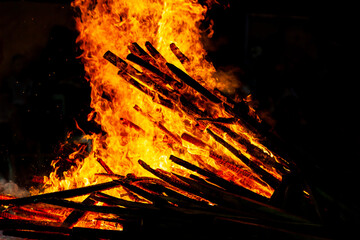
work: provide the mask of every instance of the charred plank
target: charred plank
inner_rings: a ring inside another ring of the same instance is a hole
[[[207,131],[214,139],[216,141],[222,145],[226,148],[238,158],[253,171],[257,174],[266,182],[270,185],[270,186],[275,187],[279,185],[279,180],[277,179],[265,170],[250,160],[238,150],[230,144],[220,137],[218,136],[209,129],[207,129]]]
[[[109,182],[103,183],[79,188],[49,193],[42,194],[40,195],[36,195],[28,197],[11,199],[1,200],[0,201],[0,205],[18,205],[16,206],[29,204],[31,203],[42,202],[47,199],[56,198],[68,198],[86,195],[93,192],[114,188],[120,185],[121,184],[117,181],[113,181]]]
[[[167,65],[172,72],[180,79],[186,84],[203,95],[204,96],[211,101],[215,103],[221,103],[221,100],[200,84],[186,73],[181,70],[174,65],[169,63],[167,63]]]

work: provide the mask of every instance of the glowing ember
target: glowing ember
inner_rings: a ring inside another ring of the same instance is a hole
[[[80,143],[78,149],[68,158],[78,165],[63,173],[62,177],[57,177],[58,161],[53,162],[54,171],[49,177],[45,177],[45,192],[75,188],[108,181],[120,175],[153,176],[145,167],[149,166],[160,173],[164,170],[184,176],[190,176],[190,171],[175,164],[169,157],[175,155],[197,166],[201,167],[267,198],[271,197],[274,190],[263,176],[258,175],[253,169],[265,172],[281,182],[282,174],[275,166],[279,164],[284,172],[285,163],[259,142],[259,135],[250,130],[223,106],[224,97],[213,90],[224,85],[221,79],[214,77],[215,69],[211,63],[205,60],[206,53],[200,40],[202,35],[199,26],[205,15],[208,8],[192,0],[154,0],[120,1],[102,0],[95,1],[87,0],[75,0],[73,6],[80,14],[76,20],[79,33],[78,42],[83,50],[81,57],[91,86],[91,106],[93,110],[87,118],[101,125],[103,133],[87,135],[83,137],[92,143],[92,150],[84,160],[77,160],[78,155],[85,152],[85,148]],[[162,85],[162,94],[156,93],[156,89],[139,84],[149,94],[145,94],[134,87],[144,77],[160,79],[149,71],[129,62],[135,69],[123,63],[118,66],[123,70],[116,76],[118,69],[102,57],[114,60],[118,56],[125,60],[130,52],[134,54],[127,57],[133,61],[140,58],[155,66],[160,72],[173,79]],[[185,71],[206,89],[217,101],[210,101],[189,86],[182,85],[177,73]],[[107,192],[113,195],[131,197],[126,191],[118,188]],[[191,112],[186,110],[184,101],[194,105],[196,109]],[[141,48],[148,50],[153,57],[142,56]],[[196,111],[207,114],[196,116]],[[251,111],[255,119],[259,120],[255,113]],[[164,100],[172,106],[162,104]]]

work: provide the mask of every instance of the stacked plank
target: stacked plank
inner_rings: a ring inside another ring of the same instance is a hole
[[[195,174],[188,178],[163,170],[153,169],[140,159],[139,164],[159,178],[145,177],[138,177],[131,174],[125,176],[113,175],[114,180],[108,182],[80,188],[38,195],[22,198],[0,197],[1,212],[0,217],[0,228],[7,235],[37,239],[55,238],[60,239],[116,239],[122,237],[144,237],[152,234],[158,238],[163,239],[167,238],[178,239],[185,237],[192,239],[199,238],[211,238],[218,235],[226,239],[232,238],[235,234],[248,237],[255,233],[259,236],[304,237],[315,237],[324,235],[323,227],[310,221],[286,212],[267,203],[265,199],[256,200],[243,196],[243,190],[236,185],[190,163],[175,156],[170,156],[172,161],[190,170]],[[133,201],[126,200],[105,194],[101,191],[115,188],[122,188],[127,190]],[[91,212],[98,215],[90,221],[100,223],[89,227],[80,227],[76,225],[82,221],[89,221],[88,216]],[[82,202],[76,202],[70,199],[79,196],[87,196]]]
[[[139,159],[138,164],[155,177],[144,177],[131,174],[124,176],[115,173],[101,158],[97,160],[106,173],[98,173],[110,177],[112,181],[85,187],[20,198],[0,196],[0,229],[6,235],[37,239],[49,238],[64,239],[117,239],[123,237],[154,237],[162,239],[210,239],[220,236],[224,239],[231,239],[235,236],[250,237],[315,237],[324,236],[324,230],[322,226],[273,206],[269,203],[269,199],[218,175],[210,169],[172,155],[168,158],[175,164],[188,170],[189,175],[183,176],[177,173],[153,168],[146,163],[146,159]],[[250,131],[261,141],[265,141],[267,126],[257,121],[256,117],[251,116],[249,106],[243,101],[237,102],[216,89],[210,91],[189,75],[174,65],[169,63],[150,43],[146,41],[147,52],[136,43],[131,44],[129,48],[131,52],[126,59],[140,66],[141,71],[108,50],[103,57],[120,69],[118,74],[128,83],[150,97],[155,103],[187,115],[199,123],[203,128],[202,132],[224,147],[250,169],[253,175],[228,157],[209,149],[209,156],[218,164],[251,180],[263,182],[276,189],[281,184],[281,180],[268,171],[266,165],[270,166],[283,176],[290,172],[292,164],[265,153],[242,135],[231,130],[228,124],[240,124]],[[187,141],[201,148],[207,148],[207,144],[193,135],[184,133],[180,136],[171,132],[159,122],[155,125],[175,142]],[[179,50],[175,44],[171,44],[170,48],[185,68],[190,64],[189,59]],[[233,141],[247,148],[247,153],[262,161],[258,162],[251,160],[231,143],[223,138],[225,134]],[[127,200],[105,194],[104,190],[120,188],[127,193]],[[215,106],[226,112],[229,117],[214,117],[209,109]],[[139,131],[144,130],[127,119],[121,119],[123,124]],[[73,199],[83,195],[83,200],[79,202]],[[104,91],[103,98],[111,98]],[[142,112],[141,108],[134,106],[135,110]]]

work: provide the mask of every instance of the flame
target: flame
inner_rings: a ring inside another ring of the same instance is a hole
[[[118,69],[106,61],[102,56],[109,50],[124,59],[130,52],[131,44],[135,42],[143,48],[149,41],[164,57],[159,60],[161,70],[169,71],[161,60],[164,59],[186,72],[209,90],[222,86],[221,79],[216,77],[216,71],[211,62],[206,61],[206,52],[201,40],[204,34],[200,29],[200,24],[205,18],[208,6],[199,4],[196,0],[139,0],[135,1],[115,0],[75,0],[72,4],[77,14],[76,25],[80,34],[77,41],[83,51],[81,56],[91,89],[91,106],[93,111],[88,115],[88,119],[94,121],[101,126],[103,132],[86,135],[84,138],[91,142],[91,151],[83,159],[76,161],[80,153],[84,152],[82,145],[67,158],[77,164],[60,177],[57,171],[59,160],[53,162],[54,171],[45,180],[45,192],[74,188],[107,181],[109,176],[98,174],[102,173],[126,175],[131,173],[137,176],[154,176],[137,163],[140,158],[153,168],[186,175],[190,173],[169,160],[169,155],[176,155],[194,164],[214,172],[225,178],[268,198],[272,195],[274,189],[264,182],[230,151],[217,142],[206,133],[205,129],[210,127],[205,122],[203,127],[191,116],[158,104],[150,97],[129,84],[120,76],[116,75]],[[264,157],[276,162],[283,161],[260,143],[258,136],[241,124],[230,124],[228,128],[253,145],[252,149],[240,143],[227,133],[215,132],[249,159],[259,164],[276,178],[281,180],[281,175],[271,164],[264,161]],[[210,112],[214,117],[225,118],[232,117],[219,106],[221,105],[207,102],[194,90],[187,88],[198,108]],[[173,52],[178,49],[187,57],[181,64]],[[122,195],[121,189],[109,191],[110,194]],[[221,154],[223,158],[210,157],[213,152]],[[142,69],[134,65],[138,70]],[[171,90],[172,86],[166,86]]]

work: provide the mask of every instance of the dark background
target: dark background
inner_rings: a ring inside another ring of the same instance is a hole
[[[358,186],[360,130],[358,122],[358,77],[355,73],[356,59],[354,36],[357,30],[352,6],[342,3],[316,5],[312,2],[297,1],[286,4],[264,4],[257,2],[245,3],[241,1],[229,0],[220,2],[231,7],[214,5],[207,17],[214,20],[214,37],[205,41],[209,58],[218,70],[229,71],[241,81],[241,88],[237,91],[244,96],[250,92],[257,101],[258,109],[277,132],[280,140],[288,149],[288,154],[299,166],[308,182],[315,189],[321,210],[330,226],[345,226],[346,231],[358,222],[359,203],[356,199]],[[75,119],[84,129],[94,127],[85,120],[90,110],[90,90],[80,60],[76,58],[80,52],[75,43],[76,33],[70,1],[16,1],[0,2],[0,177],[11,180],[25,186],[32,185],[34,176],[41,176],[50,171],[50,161],[56,158],[56,150],[69,131],[75,131]]]

